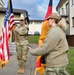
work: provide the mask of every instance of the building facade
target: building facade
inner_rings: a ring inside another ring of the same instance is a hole
[[[29,34],[33,34],[33,36],[35,32],[39,32],[40,35],[41,33],[41,28],[43,21],[44,20],[30,20],[29,27]]]
[[[56,9],[60,15],[66,19],[68,27],[68,29],[66,33],[67,33],[67,39],[70,46],[74,46],[74,42],[73,44],[74,38],[74,0],[60,0],[56,8]]]
[[[0,1],[0,7],[4,7],[4,2],[1,0]]]

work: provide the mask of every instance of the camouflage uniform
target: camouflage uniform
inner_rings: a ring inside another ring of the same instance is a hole
[[[69,75],[67,71],[65,70],[66,68],[66,66],[61,67],[59,68],[60,67],[54,68],[55,67],[50,68],[46,68],[46,70],[45,70],[43,75]]]
[[[25,65],[26,60],[27,56],[28,48],[27,49],[28,41],[28,37],[27,33],[28,35],[28,30],[24,24],[23,28],[22,26],[18,26],[15,28],[17,31],[17,33],[14,29],[15,37],[16,48],[17,54],[18,64],[20,67],[24,67]]]

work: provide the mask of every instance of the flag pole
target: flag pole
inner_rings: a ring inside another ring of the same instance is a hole
[[[36,69],[34,74],[35,75],[36,75]]]
[[[8,0],[8,10],[10,6],[10,0]]]

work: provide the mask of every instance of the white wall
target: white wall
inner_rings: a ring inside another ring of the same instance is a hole
[[[4,7],[4,5],[2,0],[0,0],[0,7]]]
[[[2,28],[4,24],[4,15],[6,14],[0,14],[0,35],[1,37],[2,29]]]
[[[41,29],[42,23],[37,24],[34,22],[31,24],[29,24],[29,33],[30,31],[33,35],[35,31],[38,31],[41,35]]]
[[[59,10],[57,11],[60,11],[60,15],[67,15],[66,12],[66,5],[68,2],[68,0],[64,3],[61,4],[63,5],[59,8],[58,6]],[[66,32],[67,35],[70,35],[70,30],[69,25],[68,23],[68,28]],[[62,7],[64,12],[63,14],[62,12]]]
[[[74,17],[74,5],[72,5],[72,0],[69,0],[70,4],[70,35],[74,35],[74,28],[72,22],[72,17]]]
[[[60,15],[62,15],[62,12],[62,8],[64,8],[64,10],[65,14],[63,14],[64,15],[66,15],[66,4],[69,2],[69,27],[67,33],[70,35],[74,35],[74,28],[72,22],[72,17],[74,17],[74,5],[72,5],[72,0],[68,0],[64,3],[63,4],[59,9],[60,11]]]
[[[63,15],[61,14],[66,15],[66,5],[68,2],[68,0],[64,3],[63,4],[61,7],[57,7],[59,8],[58,13],[60,10],[60,15]],[[62,12],[62,7],[64,12],[63,14]]]

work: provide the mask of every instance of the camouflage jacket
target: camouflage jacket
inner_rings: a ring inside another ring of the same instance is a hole
[[[15,44],[17,45],[21,45],[28,44],[28,28],[27,30],[26,26],[21,27],[23,26],[16,26],[15,30],[14,28],[15,40]],[[15,31],[16,28],[17,31]]]

